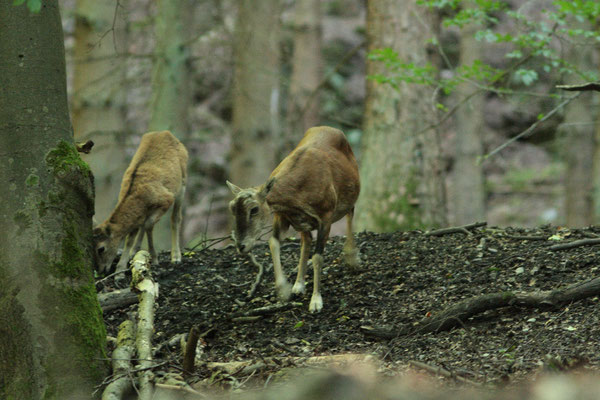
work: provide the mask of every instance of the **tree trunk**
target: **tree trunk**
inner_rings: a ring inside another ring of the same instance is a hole
[[[567,166],[565,185],[565,207],[566,225],[570,227],[581,227],[591,225],[594,220],[594,195],[593,191],[594,175],[594,151],[596,144],[594,138],[594,127],[595,119],[598,114],[597,99],[598,94],[594,92],[587,92],[582,94],[576,102],[571,103],[566,106],[564,123],[559,127],[561,139],[564,143],[564,154]],[[593,64],[594,48],[591,44],[585,45],[572,44],[567,55],[568,61],[585,71],[597,70],[597,65]],[[566,83],[580,83],[582,79],[578,76],[567,78]],[[589,25],[584,23],[583,29],[589,29]]]
[[[279,141],[279,82],[280,78],[279,63],[280,0],[240,0],[235,33],[234,46],[233,129],[232,146],[230,153],[230,177],[235,184],[242,187],[261,184],[265,181],[276,164],[276,153]]]
[[[473,97],[458,108],[456,116],[456,123],[455,160],[451,190],[451,200],[449,204],[453,218],[453,223],[458,225],[485,220],[485,197],[484,176],[482,168],[477,162],[477,157],[483,154],[482,136],[484,128],[483,111],[483,92]],[[472,25],[461,28],[460,43],[460,65],[471,66],[474,61],[481,58],[481,41],[474,39],[477,28]],[[457,87],[458,101],[467,96],[476,89],[473,85],[467,82],[463,82]],[[472,2],[467,2],[466,7]]]
[[[0,205],[0,353],[0,398],[29,399],[55,399],[90,398],[93,385],[100,383],[106,372],[104,348],[106,334],[92,278],[92,216],[94,211],[92,177],[89,167],[80,159],[73,143],[73,132],[69,118],[66,91],[65,60],[62,27],[57,2],[43,1],[40,13],[31,13],[25,5],[14,6],[12,1],[2,1],[0,5],[2,20],[0,27],[0,52],[3,60],[0,66],[0,184],[4,191]]]
[[[289,91],[288,108],[288,129],[286,133],[285,154],[292,150],[307,129],[319,125],[319,98],[316,91],[322,77],[321,36],[321,19],[320,0],[298,0],[295,5],[294,26],[294,50],[292,62],[292,72]]]
[[[189,26],[193,12],[193,2],[189,0],[158,0],[155,21],[155,60],[153,65],[152,86],[151,116],[148,131],[169,130],[180,139],[188,133],[189,128],[188,117],[191,92],[188,61],[189,61],[189,46],[185,43],[188,38]]]
[[[155,56],[152,77],[152,98],[150,108],[151,119],[147,131],[169,130],[181,140],[189,133],[189,109],[192,94],[189,69],[189,47],[187,43],[193,12],[194,4],[193,0],[158,0],[155,21]],[[169,248],[170,242],[170,218],[164,217],[155,225],[154,234],[155,242],[157,250],[165,250]]]
[[[368,79],[362,158],[360,169],[362,188],[356,208],[356,221],[358,228],[379,231],[441,226],[446,224],[445,188],[443,182],[443,172],[440,166],[439,138],[435,129],[425,129],[432,123],[434,95],[432,90],[422,85],[410,85],[402,82],[397,89]],[[425,64],[427,57],[423,39],[429,36],[425,27],[428,15],[424,7],[417,6],[415,2],[400,2],[393,0],[368,1],[367,30],[369,52],[383,48],[390,48],[397,52],[401,60],[419,65]],[[383,64],[369,59],[367,65],[367,75],[387,74]]]
[[[122,87],[125,77],[125,61],[116,54],[114,41],[122,48],[125,29],[122,18],[114,18],[116,10],[113,2],[100,2],[93,0],[77,0],[75,15],[75,37],[73,71],[72,118],[75,136],[78,141],[93,140],[95,145],[91,153],[83,157],[94,173],[96,193],[96,204],[95,217],[98,222],[105,220],[116,204],[122,175],[127,166],[126,155],[123,150],[125,143],[125,92]],[[111,32],[113,20],[115,21],[115,30]]]

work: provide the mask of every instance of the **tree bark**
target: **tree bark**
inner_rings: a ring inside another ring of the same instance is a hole
[[[591,225],[594,221],[594,158],[596,145],[594,127],[595,119],[598,114],[598,94],[594,92],[585,92],[577,101],[565,106],[565,122],[559,127],[560,139],[564,144],[563,148],[567,167],[565,182],[565,209],[566,225],[570,227],[581,227]],[[598,66],[594,62],[594,45],[589,44],[571,44],[567,56],[568,61],[585,71],[597,70]],[[573,76],[566,79],[567,83],[581,83],[580,76]],[[589,29],[589,23],[574,23],[573,28]]]
[[[306,130],[319,124],[319,96],[314,94],[317,89],[322,78],[321,33],[321,19],[320,0],[299,0],[295,3],[294,26],[294,51],[292,61],[292,72],[289,89],[288,110],[288,129],[286,134],[285,155],[293,149]]]
[[[454,224],[465,224],[475,221],[485,220],[485,198],[484,175],[481,165],[477,163],[477,157],[483,154],[482,136],[484,128],[482,93],[473,97],[457,110],[456,119],[455,159],[451,189],[452,199],[449,203],[454,208],[450,210]],[[461,28],[460,43],[460,65],[471,66],[477,59],[481,59],[481,41],[475,39],[477,28],[471,24]],[[467,82],[463,82],[457,88],[458,101],[467,96],[477,88]],[[463,7],[471,6],[472,1],[468,1]]]
[[[123,49],[123,39],[125,35],[126,27],[119,15],[115,16],[118,11],[112,2],[100,2],[93,0],[77,0],[75,14],[72,107],[72,120],[75,137],[79,141],[93,140],[96,146],[89,155],[82,156],[94,172],[96,194],[95,217],[98,222],[105,220],[116,204],[122,175],[127,166],[125,153],[123,149],[125,142],[125,107],[126,97],[123,85],[125,78],[125,59],[118,57],[115,43]]]
[[[234,46],[233,128],[232,147],[230,153],[230,179],[238,186],[245,187],[264,183],[272,170],[276,165],[276,153],[280,142],[279,113],[280,81],[279,60],[280,0],[239,0],[235,33]]]
[[[426,86],[401,83],[397,88],[368,79],[366,107],[360,171],[362,187],[356,208],[356,224],[359,230],[387,231],[441,226],[446,224],[445,192],[442,169],[440,165],[440,147],[436,129],[425,129],[433,123],[433,91]],[[376,0],[368,2],[367,26],[368,50],[390,48],[397,52],[401,60],[423,66],[428,60],[423,39],[429,36],[425,28],[428,14],[424,7],[419,6],[414,2],[400,2],[393,0]],[[367,75],[387,74],[382,62],[367,60]]]
[[[94,210],[92,176],[88,166],[80,159],[73,142],[73,134],[67,106],[64,41],[57,2],[43,1],[40,13],[31,13],[25,5],[15,6],[9,0],[0,3],[0,55],[0,170],[0,186],[4,189],[0,205],[0,352],[0,398],[31,399],[90,398],[93,386],[101,381],[107,371],[104,351],[106,335],[92,277],[92,217]]]
[[[189,109],[191,102],[192,89],[189,62],[190,53],[188,40],[195,2],[191,0],[158,0],[155,21],[155,55],[152,74],[152,97],[150,107],[150,120],[147,131],[169,130],[182,141],[189,133]],[[156,224],[153,232],[157,250],[168,250],[170,242],[170,218],[161,218]]]

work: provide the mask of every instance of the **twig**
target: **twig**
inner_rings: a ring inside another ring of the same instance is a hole
[[[569,91],[600,91],[600,83],[598,82],[590,82],[588,83],[581,84],[575,85],[557,85],[556,88]]]
[[[547,120],[553,115],[560,109],[565,106],[578,97],[583,93],[579,91],[576,95],[566,99],[540,119],[534,123],[525,130],[519,134],[511,138],[501,145],[482,157],[480,161],[484,161],[496,154],[514,142],[527,135],[531,132],[541,123]]]
[[[276,313],[282,311],[296,307],[300,307],[304,304],[296,302],[288,302],[286,303],[280,303],[268,306],[258,308],[242,312],[235,313],[231,315],[231,318],[244,317],[250,316],[265,315]]]
[[[242,323],[248,323],[255,322],[263,318],[259,315],[256,316],[243,316],[231,318],[232,323],[233,322]]]
[[[255,294],[256,291],[262,279],[264,271],[264,268],[262,264],[257,262],[253,254],[250,254],[249,257],[250,262],[258,268],[258,272],[254,283],[248,292],[247,298],[252,298]]]
[[[476,386],[481,386],[481,383],[473,381],[458,375],[443,368],[431,365],[421,362],[413,360],[409,360],[409,365],[425,370],[432,373],[440,375],[447,378],[451,378],[457,380],[461,382],[470,384]]]
[[[509,239],[520,240],[527,240],[534,241],[547,240],[547,236],[540,236],[532,235],[534,236],[522,235],[511,235],[505,234],[501,236]]]
[[[127,272],[127,270],[120,270],[122,271],[117,271],[108,275],[105,277],[96,281],[94,285],[98,285],[111,278],[117,275],[122,274]]]
[[[560,250],[564,250],[582,246],[600,244],[600,238],[588,238],[590,239],[585,239],[569,242],[567,243],[557,244],[549,247],[549,250],[553,251]]]
[[[461,226],[455,227],[444,228],[426,232],[424,235],[427,236],[441,236],[446,234],[457,233],[464,233],[468,235],[473,234],[468,229],[474,229],[488,225],[487,222],[477,222]]]
[[[188,394],[203,398],[207,398],[207,397],[204,393],[199,392],[188,386],[182,385],[173,385],[160,383],[156,383],[155,386],[160,389],[167,390],[178,391],[182,391]]]

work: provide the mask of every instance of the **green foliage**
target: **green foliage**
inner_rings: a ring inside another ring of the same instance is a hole
[[[14,0],[13,5],[18,6],[23,5],[26,1],[26,4],[30,11],[35,13],[39,13],[41,9],[42,1],[43,0]]]
[[[369,60],[382,62],[388,71],[384,74],[374,75],[370,79],[397,87],[402,82],[435,86],[447,94],[451,93],[461,81],[469,81],[478,87],[502,93],[510,93],[514,90],[510,86],[530,86],[537,82],[543,74],[555,73],[562,74],[575,74],[588,81],[598,80],[597,71],[582,71],[561,57],[562,46],[553,46],[552,43],[557,40],[567,44],[580,43],[586,41],[600,43],[600,30],[582,29],[572,22],[589,22],[593,25],[600,16],[600,2],[596,0],[556,0],[548,3],[548,7],[539,10],[539,18],[532,18],[520,9],[512,11],[506,1],[492,0],[418,0],[417,3],[444,15],[443,23],[444,27],[454,27],[463,28],[468,25],[480,28],[475,34],[476,40],[487,43],[487,47],[497,45],[498,49],[505,52],[504,56],[512,63],[504,71],[478,60],[471,65],[463,65],[456,68],[450,65],[443,67],[453,69],[453,74],[444,74],[443,79],[435,66],[430,64],[420,65],[403,62],[392,49],[376,49],[369,54]],[[500,17],[510,19],[518,29],[507,33],[494,30]],[[427,41],[443,53],[438,39],[434,38]],[[506,82],[505,77],[512,78]]]

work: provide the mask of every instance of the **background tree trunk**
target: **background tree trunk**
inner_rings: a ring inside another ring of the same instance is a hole
[[[446,225],[445,191],[439,157],[439,141],[435,129],[424,129],[432,123],[434,97],[432,90],[422,85],[409,85],[402,82],[397,90],[390,85],[368,80],[361,167],[361,193],[356,208],[358,229],[382,231]],[[368,1],[367,30],[369,52],[383,48],[391,48],[398,53],[400,59],[420,65],[425,63],[427,55],[423,45],[423,38],[428,37],[427,26],[428,15],[423,7],[417,6],[415,2],[400,2],[393,0]],[[384,66],[380,63],[369,60],[367,64],[367,76],[386,72]]]
[[[235,32],[234,47],[233,123],[232,147],[230,153],[230,179],[237,185],[242,187],[263,184],[276,164],[276,152],[280,143],[279,112],[280,79],[279,62],[280,0],[240,0]]]
[[[598,114],[598,94],[594,92],[585,92],[580,98],[566,106],[564,123],[559,127],[559,140],[563,142],[564,155],[567,166],[565,181],[565,211],[566,225],[570,227],[581,227],[591,225],[594,220],[594,172],[595,134],[594,129],[595,119]],[[578,65],[581,70],[586,71],[597,70],[597,66],[594,62],[594,45],[573,44],[565,58],[574,65]],[[581,83],[581,78],[577,76],[566,78],[566,83]],[[579,24],[582,29],[590,29],[589,24]]]
[[[483,154],[482,136],[484,127],[483,110],[483,92],[461,105],[456,114],[455,160],[453,172],[452,186],[449,190],[451,197],[449,205],[454,225],[461,225],[477,221],[484,221],[486,217],[485,212],[485,197],[484,176],[482,168],[477,162],[477,157]],[[465,26],[460,31],[460,65],[471,66],[475,60],[482,59],[481,42],[475,39],[475,34],[478,28],[474,26]],[[473,85],[463,81],[457,88],[457,103],[476,89]],[[472,2],[467,2],[464,7],[472,6]]]
[[[285,135],[286,141],[284,155],[293,149],[304,133],[308,128],[319,125],[319,97],[315,92],[322,78],[321,31],[321,19],[320,0],[299,0],[295,3],[294,26],[294,51],[292,61],[292,72],[289,91],[288,110],[288,131]]]
[[[2,1],[0,5],[2,20],[0,27],[0,52],[3,60],[0,64],[0,164],[0,185],[4,188],[0,208],[0,358],[0,398],[29,399],[56,399],[91,398],[92,385],[100,383],[106,372],[104,348],[106,334],[92,278],[92,216],[94,211],[92,177],[89,167],[81,161],[73,144],[73,133],[67,107],[64,46],[61,22],[57,2],[43,2],[40,14],[33,14],[23,5],[14,7],[11,1]]]
[[[147,131],[169,130],[182,141],[189,134],[189,110],[191,102],[192,86],[190,82],[189,63],[189,41],[190,24],[193,16],[194,0],[158,0],[155,21],[155,55],[152,74],[152,99],[150,107],[151,117]],[[164,216],[155,226],[154,233],[155,243],[157,250],[165,250],[170,249],[170,218]]]
[[[82,156],[94,173],[96,194],[95,217],[98,223],[104,221],[116,205],[122,176],[127,166],[126,155],[123,150],[125,145],[125,107],[126,97],[123,85],[125,78],[125,59],[118,57],[114,42],[124,51],[123,39],[125,35],[126,27],[122,18],[114,18],[117,10],[112,2],[98,2],[94,0],[77,0],[75,14],[72,110],[72,119],[75,138],[79,141],[93,140],[95,145],[91,153]],[[111,31],[114,19],[115,30]]]

